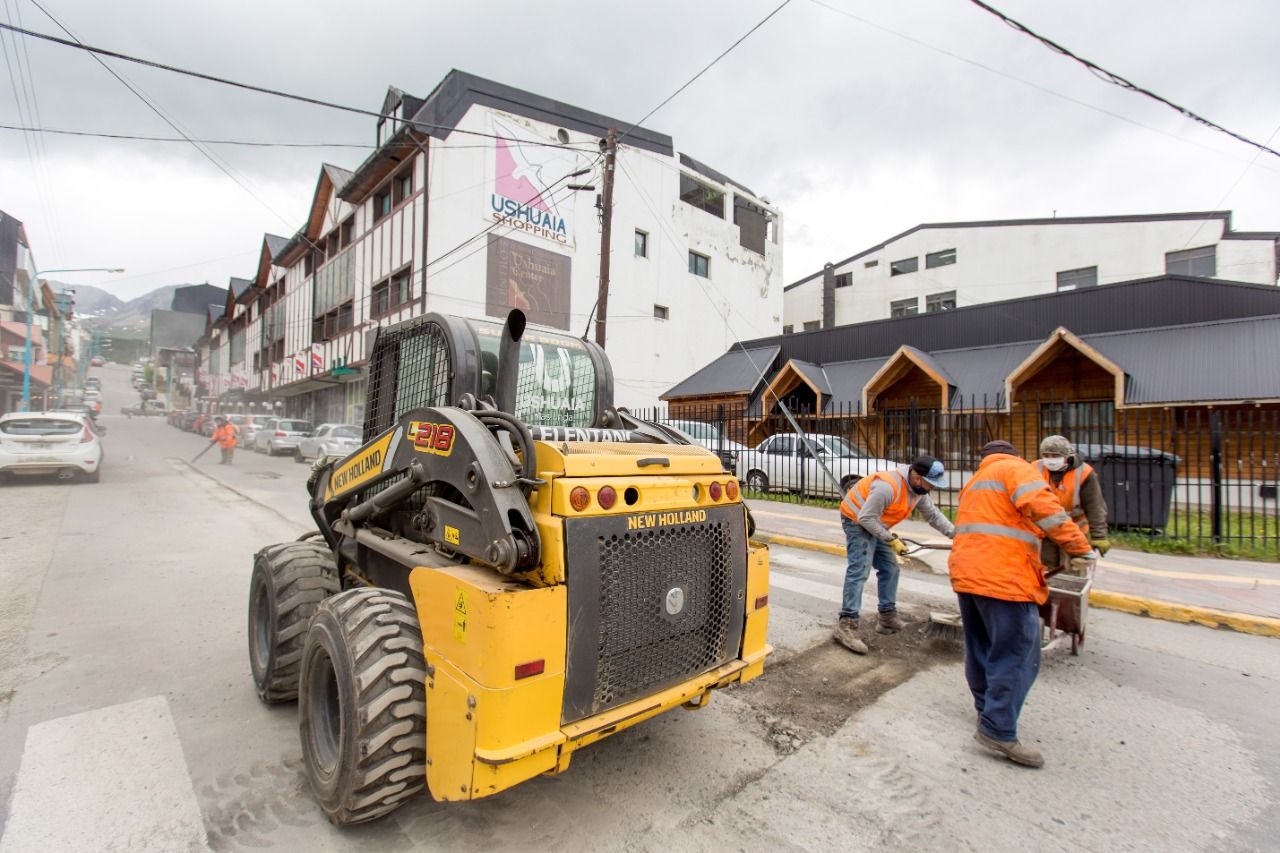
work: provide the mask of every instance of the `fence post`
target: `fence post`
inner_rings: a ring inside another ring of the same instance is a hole
[[[1211,491],[1211,538],[1215,545],[1221,545],[1223,532],[1222,525],[1223,473],[1222,468],[1223,458],[1221,416],[1219,411],[1210,411],[1209,416],[1210,439]]]

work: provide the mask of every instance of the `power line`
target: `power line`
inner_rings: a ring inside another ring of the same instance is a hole
[[[783,2],[757,23],[749,30],[671,94],[623,132],[617,136],[619,142],[691,85],[726,56],[735,49],[789,4],[792,0],[783,0]]]
[[[1039,34],[1027,26],[980,0],[968,1],[998,18],[1011,27],[1043,44],[1050,49],[1077,62],[1104,81],[1149,98],[1204,126],[1222,133],[1262,151],[1280,157],[1280,152],[1226,128],[1133,82],[1082,57],[1056,42]]]
[[[469,130],[410,119],[297,94],[238,81],[138,57],[27,29],[0,21],[0,29],[7,30],[21,35],[88,52],[97,56],[104,56],[173,73],[258,93],[365,116],[390,120],[416,128],[423,128],[506,141],[513,141],[501,135]],[[563,149],[580,150],[573,144],[521,140],[524,144]]]

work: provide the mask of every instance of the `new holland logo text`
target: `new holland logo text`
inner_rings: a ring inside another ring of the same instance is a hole
[[[332,492],[341,492],[348,484],[352,484],[380,467],[383,459],[383,452],[379,447],[367,455],[354,461],[334,474],[331,484]]]
[[[662,526],[686,524],[703,522],[707,521],[707,512],[703,510],[684,510],[660,513],[640,514],[627,517],[627,530],[646,529]]]
[[[409,424],[408,437],[417,451],[442,456],[450,456],[455,436],[455,428],[451,425],[416,421]]]

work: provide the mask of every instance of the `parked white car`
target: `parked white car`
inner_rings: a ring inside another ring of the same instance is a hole
[[[810,433],[806,437],[810,445],[839,483],[838,489],[827,477],[814,454],[804,449],[802,439],[794,434],[779,434],[766,439],[754,448],[739,454],[736,472],[748,490],[762,493],[777,490],[794,492],[822,497],[839,498],[858,480],[876,471],[894,469],[898,464],[889,460],[872,457],[862,448],[839,436]]]
[[[292,452],[303,438],[314,429],[309,421],[287,418],[271,418],[255,432],[254,445],[255,451],[274,455],[278,453]]]
[[[748,450],[746,446],[725,437],[720,429],[714,424],[699,421],[677,420],[661,421],[662,425],[672,427],[684,434],[697,443],[719,456],[727,471],[734,471],[738,455]]]
[[[305,462],[324,456],[332,456],[345,457],[361,447],[362,429],[355,424],[327,423],[317,427],[315,431],[301,440],[294,451],[294,459],[298,462]]]
[[[55,474],[63,481],[79,477],[89,482],[99,482],[103,452],[100,438],[88,417],[72,413],[51,413],[11,413],[0,416],[0,474],[17,476],[28,475]]]

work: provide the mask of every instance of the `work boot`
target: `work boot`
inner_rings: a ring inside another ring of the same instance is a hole
[[[892,634],[906,627],[906,624],[896,611],[879,612],[875,631],[880,634]]]
[[[1037,750],[1023,745],[1017,741],[999,741],[985,735],[980,731],[975,731],[974,738],[977,742],[986,747],[1002,754],[1011,761],[1027,767],[1038,768],[1042,767],[1044,763],[1043,755]]]
[[[859,622],[856,618],[842,616],[833,634],[833,640],[856,654],[867,654],[868,648],[864,642],[857,636],[858,632]]]

